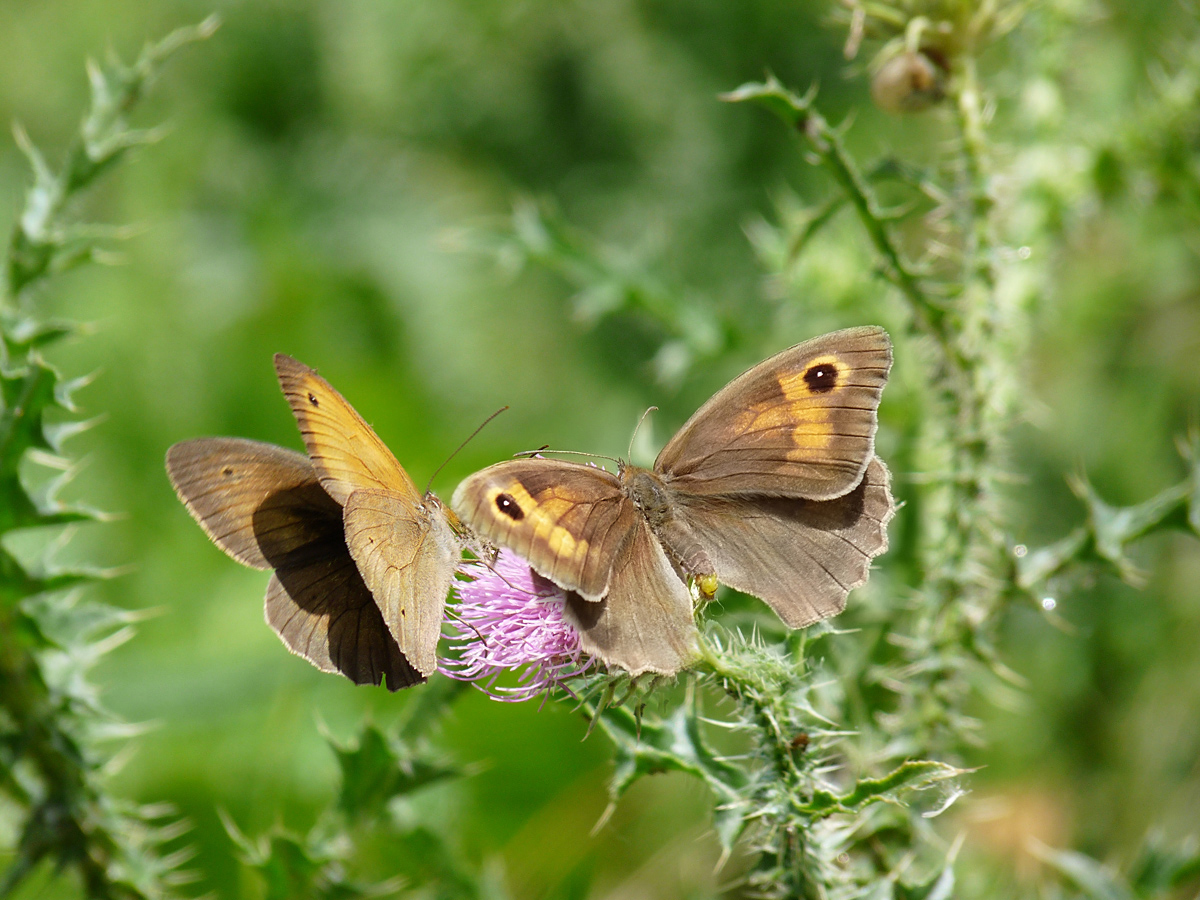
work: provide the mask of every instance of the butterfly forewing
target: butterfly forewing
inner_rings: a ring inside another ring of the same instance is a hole
[[[500,463],[474,474],[459,485],[451,502],[456,513],[483,539],[509,549],[526,559],[533,569],[565,589],[579,592],[587,600],[599,600],[608,590],[615,560],[638,522],[638,513],[621,489],[616,477],[602,469],[551,459],[524,459]]]
[[[359,490],[350,495],[344,513],[345,537],[356,564],[397,641],[418,671],[429,676],[436,667],[436,646],[440,632],[445,598],[450,589],[459,552],[457,541],[436,499],[431,497],[418,504],[403,496],[379,491]]]
[[[849,591],[867,581],[871,559],[887,550],[886,527],[894,512],[888,469],[878,458],[872,457],[861,483],[849,493],[833,500],[819,501],[785,497],[751,496],[714,498],[695,496],[684,499],[678,510],[706,552],[721,582],[766,601],[789,627],[799,628],[843,611]]]
[[[313,369],[284,354],[275,354],[275,367],[281,387],[294,413],[310,457],[327,492],[343,507],[353,491],[359,489],[375,489],[391,491],[418,501],[421,494],[392,453],[348,402],[323,378]]]
[[[873,453],[879,401],[892,360],[890,339],[882,328],[868,326],[831,333],[794,346],[752,368],[717,393],[695,413],[660,453],[655,468],[676,492],[703,495],[763,494],[821,500],[842,496],[858,484]]]
[[[444,604],[461,550],[441,505],[433,496],[423,497],[399,462],[348,402],[314,370],[283,354],[276,354],[275,363],[280,384],[292,408],[323,487],[344,507],[345,538],[354,561],[400,649],[420,672],[428,676],[436,667],[436,649]]]

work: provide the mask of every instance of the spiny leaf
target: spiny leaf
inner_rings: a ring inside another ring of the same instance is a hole
[[[1105,503],[1088,483],[1080,479],[1073,483],[1076,492],[1087,505],[1089,521],[1097,555],[1110,563],[1125,577],[1131,577],[1134,570],[1132,564],[1125,555],[1125,545],[1153,530],[1165,527],[1186,526],[1185,504],[1190,495],[1190,482],[1186,481],[1168,488],[1143,503],[1126,507],[1115,507]]]
[[[0,332],[3,336],[3,341],[9,351],[23,356],[31,350],[42,348],[78,331],[78,326],[71,322],[52,320],[43,322],[31,317],[6,316],[0,316]]]
[[[23,605],[24,610],[34,619],[48,640],[61,647],[84,640],[93,640],[145,618],[144,614],[118,608],[102,602],[87,599],[82,591],[66,591],[35,595],[27,599]]]
[[[425,827],[406,829],[394,851],[393,865],[414,887],[426,885],[426,891],[413,890],[414,895],[425,896],[427,892],[438,900],[503,900],[507,895],[498,879],[491,879],[486,869],[481,875],[465,864],[440,835]]]
[[[17,142],[29,160],[35,179],[27,193],[25,207],[10,240],[7,274],[9,295],[16,297],[38,280],[91,257],[98,238],[64,221],[64,211],[71,197],[86,188],[133,147],[157,140],[159,131],[130,129],[125,118],[167,57],[187,43],[207,38],[215,31],[219,20],[213,16],[196,26],[178,29],[156,44],[147,45],[133,65],[127,66],[114,59],[104,66],[88,65],[91,105],[60,172],[54,173],[22,128],[15,131]]]
[[[608,707],[599,716],[599,725],[615,744],[614,772],[608,788],[612,805],[642,776],[672,771],[686,772],[705,781],[715,795],[714,828],[727,854],[745,827],[747,776],[741,769],[717,758],[704,740],[700,730],[700,720],[689,703],[676,709],[665,721],[640,720],[624,706]],[[611,804],[603,823],[613,808]]]
[[[302,897],[318,900],[346,900],[384,895],[393,892],[390,886],[382,892],[378,888],[359,885],[347,880],[336,855],[328,847],[312,847],[300,838],[278,830],[267,839],[265,850],[252,864],[264,879],[267,900],[291,900]]]
[[[882,778],[859,780],[847,794],[837,795],[827,791],[815,790],[809,802],[800,805],[801,809],[814,814],[827,814],[833,812],[854,812],[875,801],[886,799],[897,799],[902,791],[919,788],[933,783],[963,775],[964,771],[944,763],[933,761],[912,760],[904,763]]]
[[[54,391],[58,373],[36,359],[30,359],[27,364],[13,371],[0,371],[0,402],[4,403],[0,411],[0,477],[14,478],[24,452],[31,447],[52,449],[46,440],[42,428],[43,415],[46,408],[56,403]]]
[[[105,762],[91,752],[95,734],[111,723],[95,701],[96,689],[82,677],[86,667],[130,634],[122,613],[100,605],[82,605],[58,592],[106,573],[61,568],[46,560],[40,572],[30,570],[0,546],[0,716],[20,739],[0,742],[6,796],[24,809],[16,855],[0,883],[0,896],[10,896],[43,859],[52,861],[56,869],[73,868],[87,895],[110,900],[166,900],[190,876],[178,869],[191,853],[186,848],[166,853],[161,845],[181,834],[181,822],[161,823],[112,799],[97,786]],[[72,471],[44,485],[40,497],[26,491],[19,476],[24,461],[31,458],[62,469],[54,452],[85,423],[46,424],[46,409],[74,410],[71,393],[88,379],[65,382],[37,356],[41,348],[79,329],[61,322],[42,322],[12,304],[30,287],[54,272],[96,256],[95,241],[122,235],[73,223],[65,212],[72,197],[150,133],[127,128],[125,118],[164,58],[183,43],[211,34],[215,19],[195,28],[182,30],[147,48],[133,67],[91,68],[92,106],[61,169],[55,173],[21,128],[14,129],[17,142],[29,160],[34,177],[9,243],[6,296],[0,299],[0,535],[18,528],[63,524],[95,515],[62,503],[55,496]]]
[[[1056,870],[1078,889],[1089,900],[1136,900],[1129,886],[1100,862],[1082,853],[1055,849],[1031,839],[1028,844],[1031,853]]]
[[[1091,535],[1087,527],[1079,526],[1066,537],[1048,546],[1028,552],[1017,560],[1017,582],[1022,588],[1029,590],[1061,571],[1071,562],[1082,558],[1091,541]]]
[[[1029,552],[1017,561],[1017,583],[1028,591],[1072,564],[1092,560],[1111,566],[1125,580],[1136,584],[1142,576],[1125,553],[1128,545],[1153,531],[1178,528],[1187,529],[1200,536],[1200,498],[1196,495],[1200,484],[1200,464],[1194,463],[1187,479],[1162,491],[1148,500],[1132,506],[1120,507],[1107,504],[1085,479],[1072,479],[1072,488],[1086,505],[1088,522],[1054,544]]]
[[[381,815],[393,798],[406,795],[435,782],[463,775],[460,767],[418,756],[398,741],[392,741],[376,727],[368,724],[362,728],[354,745],[342,745],[330,740],[342,771],[342,782],[337,805],[351,819],[373,819]]]
[[[790,126],[796,127],[803,124],[811,111],[815,90],[803,96],[798,95],[789,90],[771,74],[765,83],[747,83],[732,91],[719,95],[719,99],[726,102],[756,102],[771,111]]]
[[[1200,841],[1194,835],[1176,847],[1165,847],[1161,834],[1152,835],[1143,845],[1138,856],[1130,866],[1130,880],[1137,895],[1141,897],[1158,896],[1178,888],[1200,877]]]
[[[410,697],[395,732],[410,743],[414,742],[440,722],[456,699],[471,688],[467,682],[446,678],[436,678],[429,681],[421,690]]]

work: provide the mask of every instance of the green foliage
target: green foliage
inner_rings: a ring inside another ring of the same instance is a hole
[[[123,269],[67,277],[63,296],[35,292],[46,276],[98,257],[121,230],[73,225],[70,183],[108,170],[127,147],[155,137],[118,121],[141,91],[106,66],[106,103],[53,176],[34,150],[35,186],[13,238],[3,325],[3,438],[0,518],[13,533],[0,558],[4,646],[34,665],[0,687],[46,701],[19,722],[0,716],[4,836],[32,835],[14,861],[62,838],[75,871],[105,868],[113,896],[151,896],[179,837],[176,817],[115,802],[113,795],[171,797],[193,818],[204,887],[220,896],[512,896],[1139,897],[1191,896],[1198,876],[1195,848],[1173,836],[1195,829],[1195,540],[1199,473],[1192,455],[1181,468],[1171,442],[1194,419],[1197,180],[1198,23],[1178,4],[1011,2],[530,4],[323,4],[291,0],[236,8],[221,40],[172,92],[174,138],[100,200],[148,226]],[[726,595],[705,634],[710,658],[683,686],[616,683],[588,741],[573,701],[530,710],[486,703],[443,680],[393,698],[332,682],[284,655],[261,621],[259,582],[204,544],[161,477],[162,449],[197,433],[231,433],[296,445],[294,427],[269,378],[269,353],[285,349],[320,367],[366,413],[419,483],[492,408],[514,407],[448,467],[446,480],[540,442],[620,454],[639,412],[653,402],[668,429],[739,369],[804,336],[867,321],[888,325],[898,350],[878,440],[903,505],[869,587],[855,593],[837,628],[787,638],[757,605]],[[83,493],[133,515],[105,540],[141,567],[104,596],[168,611],[100,671],[118,708],[164,722],[112,790],[96,737],[127,729],[100,711],[86,668],[128,634],[133,616],[64,588],[90,578],[86,565],[28,552],[23,533],[40,524],[88,522],[61,445],[81,428],[46,353],[69,372],[103,365],[104,434],[79,437],[94,468]],[[51,33],[30,4],[1,12],[11,68],[0,95],[40,132],[66,117],[49,59],[78,59],[78,44],[138,39],[170,6],[118,0],[93,20],[77,2]],[[943,84],[930,111],[893,120],[871,111],[866,91],[888,62],[911,52],[936,61]],[[42,806],[35,747],[89,774],[58,807]],[[465,233],[503,265],[505,280],[435,249],[508,210],[506,228]],[[1008,844],[975,820],[994,798],[1039,800]],[[46,830],[60,809],[89,811],[88,833]],[[47,310],[105,322],[86,342]],[[354,742],[320,741],[311,710]],[[1152,820],[1168,835],[1136,848]],[[229,834],[253,878],[229,860]],[[1098,569],[1147,586],[1137,595]]]
[[[147,45],[131,67],[112,57],[105,65],[89,63],[88,71],[92,103],[79,128],[78,135],[59,171],[53,170],[20,127],[16,130],[17,143],[28,158],[35,178],[11,239],[7,264],[8,296],[19,297],[27,288],[51,274],[96,259],[101,240],[121,233],[71,221],[65,216],[70,200],[88,187],[133,148],[155,142],[160,134],[152,129],[131,129],[125,117],[141,98],[164,61],[184,45],[210,36],[219,24],[215,16],[194,27],[178,29],[159,42]]]
[[[76,873],[83,891],[94,898],[153,898],[171,896],[190,876],[178,869],[190,856],[188,849],[169,851],[188,828],[168,807],[138,807],[110,796],[103,785],[105,758],[96,739],[121,734],[122,726],[100,706],[87,672],[102,656],[128,639],[134,615],[103,603],[82,600],[74,588],[103,576],[104,572],[60,565],[52,556],[57,545],[51,542],[41,565],[27,565],[0,544],[0,788],[19,812],[19,836],[13,861],[0,883],[0,896],[10,896],[44,859]],[[117,63],[90,69],[91,107],[62,168],[54,173],[20,129],[16,135],[32,166],[35,177],[11,240],[7,265],[7,293],[0,316],[0,541],[16,532],[97,519],[98,513],[57,499],[73,473],[62,444],[90,424],[59,416],[76,412],[72,394],[88,380],[65,381],[41,356],[42,349],[76,333],[69,324],[39,320],[26,301],[31,289],[53,273],[94,258],[103,230],[78,225],[68,217],[69,203],[132,147],[150,142],[152,134],[129,129],[125,117],[163,61],[181,45],[210,35],[216,23],[212,20],[195,28],[183,29],[146,48],[132,68]],[[26,469],[31,462],[62,471],[37,493],[26,488]]]
[[[1127,547],[1135,541],[1157,531],[1182,529],[1200,537],[1200,465],[1193,450],[1186,454],[1194,469],[1188,479],[1166,489],[1143,503],[1123,507],[1113,506],[1102,500],[1091,485],[1082,478],[1073,480],[1072,488],[1086,506],[1087,522],[1051,545],[1031,551],[1022,548],[1016,558],[1016,581],[1022,588],[1032,591],[1077,563],[1097,563],[1107,566],[1126,581],[1136,584],[1144,582],[1144,578],[1127,554]]]
[[[570,300],[573,318],[583,327],[591,327],[605,317],[630,316],[654,323],[661,333],[655,336],[659,346],[650,365],[658,383],[676,387],[693,367],[720,357],[745,338],[737,318],[713,307],[694,292],[686,293],[663,279],[637,254],[624,253],[600,244],[564,220],[549,204],[520,199],[516,200],[508,229],[494,231],[474,230],[467,233],[466,249],[489,255],[515,274],[531,263],[549,268],[579,290]]]
[[[357,745],[352,747],[334,746],[341,772],[341,788],[338,801],[339,810],[351,818],[378,817],[394,797],[403,796],[429,784],[462,775],[461,769],[443,763],[415,757],[402,746],[393,745],[381,731],[368,725],[360,733]]]
[[[404,737],[392,735],[369,723],[362,725],[354,742],[344,745],[329,737],[342,776],[337,798],[305,835],[297,835],[278,825],[257,839],[247,838],[227,815],[223,816],[225,828],[239,850],[242,862],[260,875],[267,900],[286,900],[299,897],[340,898],[396,896],[401,892],[426,891],[440,900],[502,900],[506,895],[494,879],[466,864],[445,836],[413,820],[405,805],[428,786],[469,775],[471,770],[447,762],[423,735],[445,714],[464,686],[459,682],[443,679],[434,682],[398,729]],[[369,833],[376,840],[385,835],[395,868],[405,874],[367,885],[353,879],[349,873],[362,864],[355,853]]]
[[[743,795],[748,778],[741,769],[720,759],[706,743],[701,732],[699,711],[693,701],[678,707],[666,720],[658,721],[635,715],[622,706],[606,708],[599,716],[601,728],[615,747],[614,770],[609,786],[610,804],[605,820],[611,815],[621,797],[642,776],[679,771],[703,779],[715,796],[714,825],[725,855],[729,854],[744,828],[748,811]]]
[[[1151,839],[1141,847],[1137,856],[1124,872],[1117,872],[1082,853],[1055,849],[1036,843],[1032,849],[1033,853],[1055,871],[1062,880],[1078,892],[1077,896],[1091,900],[1155,900],[1180,896],[1179,891],[1195,880],[1200,873],[1200,854],[1197,850],[1195,839],[1190,839],[1184,846],[1169,848],[1162,846],[1161,839]]]

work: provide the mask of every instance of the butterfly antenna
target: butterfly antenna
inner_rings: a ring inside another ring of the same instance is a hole
[[[443,462],[434,472],[427,483],[424,494],[428,494],[431,488],[433,481],[437,476],[454,457],[489,424],[492,420],[505,411],[509,409],[507,405],[500,408],[487,417]]]
[[[543,452],[547,452],[555,454],[577,455],[605,459],[617,464],[621,464],[621,460],[605,455],[582,451],[564,450],[549,449],[549,445],[544,445],[536,450],[524,451],[513,454],[513,458],[533,458]]]
[[[450,607],[446,606],[444,612],[445,615],[455,620],[473,631],[485,648],[489,647],[486,639],[476,626],[471,623]]]
[[[627,458],[632,459],[632,450],[638,431],[649,414],[659,409],[655,406],[650,406],[645,411],[639,420],[638,424],[635,428],[634,432],[629,443]]]
[[[541,453],[549,449],[550,445],[549,444],[545,444],[540,447],[529,451],[523,451],[513,454],[513,458],[524,457],[532,458]]]

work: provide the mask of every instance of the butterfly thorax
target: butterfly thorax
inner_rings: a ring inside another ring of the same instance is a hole
[[[670,516],[671,506],[667,487],[659,476],[651,470],[629,464],[622,463],[619,469],[619,474],[622,490],[643,514],[655,529]]]
[[[703,547],[685,521],[678,514],[668,486],[659,474],[651,470],[623,463],[618,471],[622,490],[640,511],[663,546],[675,567],[684,575],[712,575],[715,571]]]

